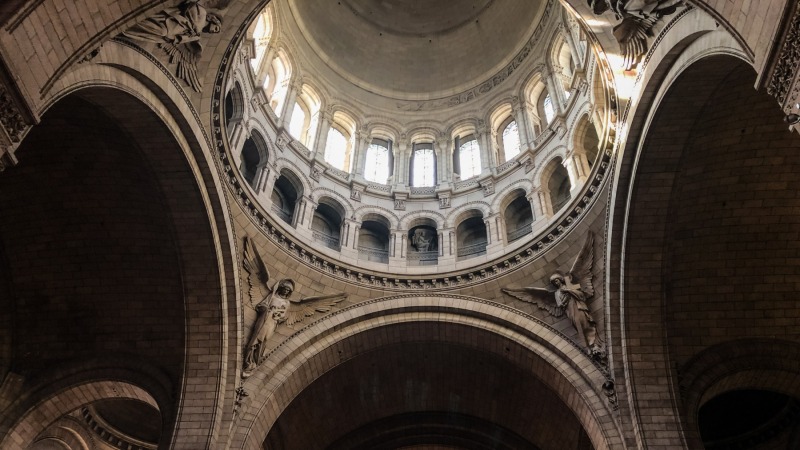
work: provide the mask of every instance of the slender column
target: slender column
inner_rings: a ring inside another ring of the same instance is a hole
[[[281,123],[283,128],[288,130],[289,125],[291,121],[292,116],[297,97],[302,91],[302,80],[298,79],[289,84],[281,115]]]
[[[434,141],[434,146],[437,157],[437,180],[439,184],[452,180],[452,170],[448,169],[452,162],[452,157],[448,158],[447,152],[449,142],[441,138]]]
[[[315,139],[314,152],[314,159],[320,161],[324,161],[324,153],[328,135],[331,125],[332,115],[326,111],[320,111],[320,121],[317,132],[317,135]]]
[[[535,221],[544,216],[541,202],[537,190],[534,190],[526,196],[529,202],[530,207],[532,212],[533,220]]]
[[[409,184],[408,179],[408,167],[410,155],[408,152],[408,142],[404,139],[397,143],[395,158],[395,167],[394,171],[396,175],[395,178],[395,184],[404,186]]]
[[[363,178],[363,174],[365,167],[367,150],[372,136],[365,130],[361,131],[356,133],[354,146],[355,162],[353,173],[357,174]]]
[[[565,26],[563,34],[564,34],[567,44],[570,49],[571,57],[575,67],[575,70],[581,70],[583,67],[581,55],[578,48],[575,43],[574,38],[568,26]]]
[[[266,51],[259,65],[255,71],[256,76],[255,83],[256,87],[259,88],[263,87],[267,76],[269,67],[274,59],[277,48],[274,42],[270,42],[267,46]]]
[[[520,152],[523,152],[529,148],[529,142],[528,123],[524,106],[518,97],[514,96],[511,101],[512,111],[518,129],[520,145]],[[507,155],[505,159],[508,159]]]
[[[495,160],[494,151],[492,143],[492,135],[491,130],[486,126],[484,126],[476,131],[476,135],[480,148],[482,173],[486,172],[497,165]]]
[[[553,215],[552,206],[550,196],[550,192],[546,188],[540,187],[537,191],[538,198],[541,210],[541,217],[549,218]]]
[[[548,71],[544,75],[548,92],[551,98],[553,107],[556,115],[564,115],[564,110],[563,87],[559,88],[553,71]]]

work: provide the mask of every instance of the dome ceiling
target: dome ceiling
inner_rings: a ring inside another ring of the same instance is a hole
[[[413,100],[438,98],[456,93],[486,81],[512,59],[536,29],[546,2],[541,0],[506,0],[499,2],[492,0],[342,0],[337,2],[322,0],[288,0],[291,15],[287,19],[296,23],[303,36],[294,38],[299,42],[305,41],[319,58],[339,75],[362,89],[392,98]]]

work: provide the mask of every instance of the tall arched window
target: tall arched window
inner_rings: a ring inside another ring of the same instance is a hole
[[[367,149],[364,172],[364,176],[366,180],[378,183],[386,183],[390,175],[391,157],[390,142],[379,139],[373,139],[371,143]]]
[[[506,161],[511,160],[519,154],[520,150],[520,142],[517,124],[515,120],[511,120],[505,127],[503,130],[502,135],[503,148]]]
[[[350,167],[346,167],[347,163],[350,144],[349,140],[339,129],[332,127],[328,133],[327,141],[325,151],[325,161],[335,168],[344,171],[348,171]]]
[[[543,109],[546,121],[548,124],[552,121],[555,116],[554,108],[552,102],[551,95],[547,94],[544,99],[543,104]]]
[[[250,62],[253,70],[257,71],[266,53],[271,35],[272,31],[271,17],[269,9],[265,9],[258,18],[254,29],[252,37],[255,42],[255,53],[254,57]]]
[[[296,139],[303,142],[304,132],[307,128],[307,115],[305,109],[301,106],[300,102],[296,102],[294,107],[289,126],[289,133]]]
[[[466,137],[459,147],[459,158],[460,174],[462,179],[468,179],[477,176],[481,173],[481,168],[480,149],[476,139],[473,135]]]
[[[416,187],[426,187],[435,186],[436,182],[436,157],[431,143],[422,143],[418,144],[414,144],[414,149],[412,153],[411,165],[411,186]]]

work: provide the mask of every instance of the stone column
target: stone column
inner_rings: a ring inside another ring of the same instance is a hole
[[[583,68],[583,61],[581,53],[575,42],[574,37],[571,32],[568,26],[564,26],[563,33],[567,44],[570,49],[571,57],[575,67],[575,71],[582,70]]]
[[[556,116],[563,116],[565,111],[565,104],[563,92],[563,88],[559,81],[554,77],[558,76],[551,70],[549,70],[543,74],[545,79],[547,90],[551,98],[551,102]]]
[[[437,179],[438,185],[452,180],[452,171],[451,167],[452,163],[452,155],[448,156],[448,150],[450,141],[444,139],[444,136],[440,136],[434,143],[434,147],[437,159]]]
[[[318,161],[324,161],[324,154],[327,141],[327,137],[331,126],[332,116],[329,112],[320,111],[320,123],[319,123],[313,151],[313,158]]]
[[[390,235],[390,239],[389,262],[390,266],[401,267],[405,267],[407,264],[405,257],[405,242],[406,232],[403,230],[391,230]]]
[[[268,73],[268,69],[272,62],[275,56],[276,50],[276,46],[273,42],[269,42],[263,58],[258,66],[255,71],[255,86],[258,88],[263,88]]]
[[[574,198],[574,193],[585,183],[588,178],[590,170],[587,157],[584,151],[576,149],[573,149],[567,156],[563,164],[567,169],[571,185],[571,192]]]
[[[408,167],[410,155],[408,152],[409,144],[403,137],[401,140],[397,142],[394,160],[395,165],[394,169],[395,177],[395,185],[405,186],[409,185],[408,175],[409,177]]]
[[[520,154],[529,148],[529,136],[528,123],[526,109],[519,97],[513,96],[511,100],[512,112],[515,121],[517,125],[519,135],[520,147]],[[508,159],[507,154],[505,159]]]
[[[281,114],[280,122],[282,127],[288,131],[297,97],[298,95],[302,93],[302,79],[296,79],[291,82],[288,87]]]
[[[355,133],[354,148],[354,153],[355,163],[353,167],[353,173],[359,178],[364,179],[363,173],[365,168],[367,150],[371,141],[371,135],[365,130]]]
[[[491,168],[496,166],[494,147],[492,143],[492,130],[490,130],[488,126],[484,125],[476,131],[476,136],[480,149],[482,174],[491,170]]]

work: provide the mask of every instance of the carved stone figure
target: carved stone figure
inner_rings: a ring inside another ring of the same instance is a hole
[[[663,17],[675,13],[678,7],[683,6],[684,0],[587,0],[595,15],[600,15],[610,10],[622,22],[613,28],[613,33],[619,44],[624,58],[624,70],[632,70],[640,63],[642,58],[648,52],[647,38],[653,36],[652,30],[656,23]]]
[[[280,280],[270,288],[268,284],[270,276],[267,268],[250,239],[244,238],[243,268],[248,272],[248,282],[251,301],[258,290],[263,299],[256,305],[257,318],[244,350],[244,363],[242,377],[247,379],[261,363],[266,355],[267,343],[273,335],[279,324],[285,323],[289,325],[296,324],[315,314],[328,312],[337,304],[347,298],[347,294],[341,293],[319,296],[305,297],[298,300],[290,300],[295,287],[294,281],[288,278]]]
[[[197,72],[197,65],[202,52],[202,46],[200,40],[202,33],[219,33],[221,29],[221,18],[217,15],[208,11],[199,0],[185,0],[176,7],[167,8],[135,25],[123,33],[123,36],[137,40],[156,43],[169,57],[170,63],[177,63],[176,76],[184,81],[197,92],[201,92],[201,85]]]
[[[596,325],[586,302],[594,295],[594,288],[592,284],[593,246],[593,235],[589,234],[579,254],[576,258],[570,271],[565,275],[559,272],[552,274],[547,287],[528,287],[517,289],[502,289],[503,292],[525,302],[534,304],[541,309],[546,311],[555,317],[561,317],[566,313],[578,334],[580,340],[586,347],[589,353],[593,358],[602,359],[605,355],[598,342]]]
[[[411,240],[412,245],[416,250],[418,252],[424,252],[431,251],[431,246],[434,238],[427,236],[426,230],[420,229],[415,230]]]

